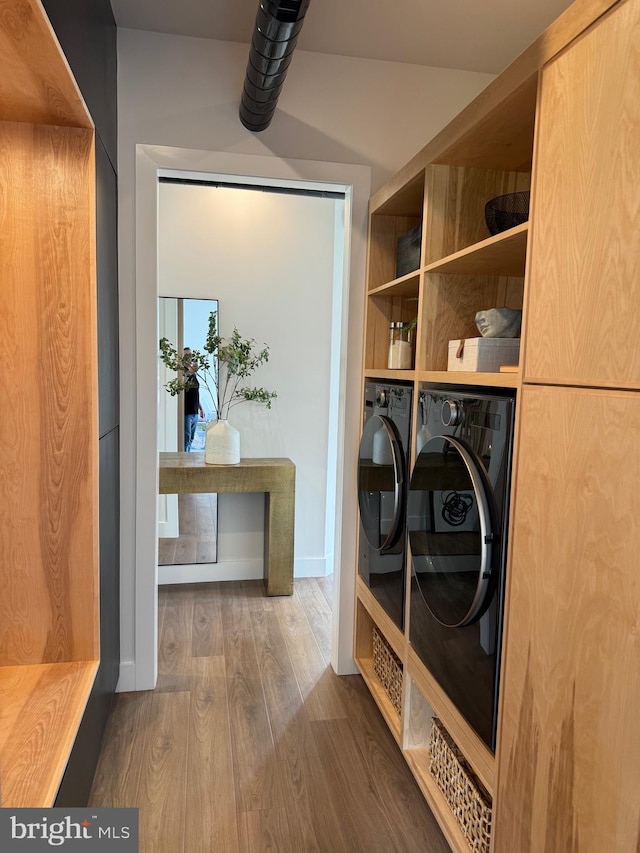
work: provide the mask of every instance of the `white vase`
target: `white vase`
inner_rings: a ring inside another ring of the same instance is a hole
[[[207,428],[205,438],[205,464],[238,464],[240,460],[240,433],[228,423],[227,419],[218,419],[210,423]]]

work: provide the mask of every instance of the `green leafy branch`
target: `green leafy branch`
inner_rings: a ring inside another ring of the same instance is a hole
[[[195,349],[185,355],[179,355],[174,345],[164,336],[159,343],[161,360],[166,367],[179,374],[163,386],[173,397],[189,388],[194,371],[210,393],[216,407],[216,418],[226,419],[231,408],[243,402],[256,402],[270,409],[272,400],[278,395],[262,387],[255,387],[239,384],[270,359],[267,345],[257,351],[255,339],[243,339],[235,326],[230,339],[224,339],[217,333],[217,312],[210,312],[208,331],[203,351]]]

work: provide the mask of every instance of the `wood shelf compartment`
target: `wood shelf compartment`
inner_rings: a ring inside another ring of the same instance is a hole
[[[502,388],[520,388],[521,378],[520,372],[491,373],[459,371],[422,371],[417,374],[417,381],[436,384],[465,385]]]
[[[492,236],[451,255],[431,263],[425,268],[425,272],[436,272],[460,274],[487,274],[524,277],[525,270],[527,242],[529,226],[527,222],[499,234]]]
[[[416,270],[392,281],[378,286],[369,291],[369,296],[375,295],[400,296],[417,298],[419,294],[419,283],[420,271]]]
[[[469,848],[463,833],[444,796],[429,770],[430,758],[429,744],[432,718],[437,714],[425,699],[411,676],[408,673],[405,677],[406,685],[405,690],[406,704],[403,725],[403,754],[420,788],[452,850],[458,853],[468,853]]]
[[[390,323],[399,321],[410,322],[416,318],[418,311],[418,294],[414,296],[398,295],[378,295],[370,296],[367,302],[366,329],[365,369],[374,369],[387,370],[389,351],[390,329]],[[412,349],[413,362],[415,366],[415,345]],[[412,337],[416,338],[414,329]]]
[[[418,371],[448,372],[448,357],[449,341],[480,337],[475,318],[478,311],[505,306],[516,309],[523,309],[524,281],[523,277],[491,275],[470,275],[435,273],[427,273],[425,277],[424,294],[420,304],[420,319],[417,364]],[[475,384],[480,384],[480,380],[476,378]]]
[[[3,807],[52,807],[97,671],[98,661],[76,661],[63,663],[0,667],[0,763]]]
[[[533,156],[534,129],[538,83],[538,74],[534,73],[508,96],[497,102],[493,109],[487,110],[466,132],[459,135],[448,147],[431,161],[437,163],[488,169],[501,169],[520,172],[530,172]]]
[[[4,175],[0,235],[0,305],[5,353],[19,353],[21,381],[29,389],[28,400],[17,400],[14,387],[6,381],[0,389],[0,407],[6,415],[0,453],[0,698],[0,806],[52,806],[96,675],[99,654],[98,447],[95,144],[94,125],[40,1],[0,2],[0,77],[3,81],[0,102],[0,167]]]
[[[386,638],[385,633],[375,621],[360,599],[358,598],[356,614],[356,638],[355,661],[362,676],[378,707],[389,728],[399,745],[401,741],[401,718],[374,669],[373,648],[373,631],[374,625],[381,635]]]
[[[423,253],[423,263],[428,267],[435,262],[439,262],[487,240],[491,236],[485,220],[485,206],[491,199],[505,194],[530,190],[532,173],[481,169],[459,166],[430,165],[428,169],[425,189],[426,237]],[[490,272],[500,274],[499,270],[489,269]]]
[[[412,686],[412,710],[415,706],[417,695],[441,721],[465,757],[471,768],[487,791],[493,797],[494,791],[495,756],[469,725],[443,690],[425,667],[413,648],[409,644],[405,663],[406,677],[410,677]],[[416,688],[419,693],[414,695]],[[415,736],[411,742],[415,743]]]
[[[404,187],[379,210],[370,217],[369,234],[368,275],[369,291],[380,286],[397,279],[397,250],[398,238],[417,226],[422,226],[424,201],[424,172],[415,177],[408,185]],[[421,267],[421,257],[416,264],[416,271]]]

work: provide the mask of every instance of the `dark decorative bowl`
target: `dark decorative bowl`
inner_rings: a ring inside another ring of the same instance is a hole
[[[529,211],[530,191],[520,191],[499,196],[490,200],[485,207],[485,220],[491,235],[495,235],[528,221]]]

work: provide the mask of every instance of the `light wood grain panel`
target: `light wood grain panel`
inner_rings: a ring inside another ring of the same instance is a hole
[[[453,372],[443,371],[423,371],[418,374],[419,381],[434,383],[445,383],[465,385],[474,385],[516,388],[520,386],[521,381],[519,372],[497,373],[489,373],[458,371]]]
[[[89,800],[89,805],[108,808],[137,806],[140,777],[146,734],[149,724],[152,696],[152,690],[117,694],[104,734],[103,746],[94,778]]]
[[[16,394],[16,370],[6,371],[0,383],[0,407],[5,414],[0,423],[0,584],[6,591],[0,602],[0,665],[96,659],[98,655],[97,608],[97,423],[94,154],[91,130],[0,123],[0,182],[4,188],[0,213],[0,352],[5,364],[16,365],[23,394]]]
[[[53,125],[92,128],[93,123],[41,3],[37,0],[0,0],[0,120]]]
[[[0,759],[1,777],[0,806],[5,807],[52,807],[94,680],[98,665],[97,661],[67,663],[0,667]]]
[[[527,124],[532,127],[531,119],[535,111],[535,87],[538,70],[569,44],[595,20],[618,2],[618,0],[580,0],[573,4],[507,68],[372,197],[369,208],[373,212],[382,209],[423,171],[430,163],[443,162],[480,167],[517,169],[522,158],[522,146],[518,144],[518,136]],[[494,128],[498,128],[494,138],[501,140],[499,162],[493,156]],[[484,151],[488,156],[486,161],[479,162],[477,151]],[[513,120],[516,131],[513,135],[508,132],[509,125]],[[513,145],[516,155],[512,160],[507,156]]]
[[[635,394],[524,386],[521,402],[521,419],[508,592],[509,613],[502,684],[500,763],[497,800],[496,853],[548,850],[635,851],[640,837],[640,725],[637,711],[640,700],[640,632],[637,621],[640,608],[638,489],[640,466],[636,437],[640,431],[640,397]]]
[[[640,74],[635,73],[640,66],[640,7],[637,2],[623,2],[543,70],[536,152],[535,223],[531,241],[529,295],[527,322],[532,331],[527,337],[525,352],[525,380],[575,384],[640,388],[640,311],[640,209],[637,190],[640,180]]]
[[[152,700],[142,762],[138,799],[139,815],[139,840],[141,853],[158,853],[158,844],[155,839],[161,839],[161,850],[185,853],[184,840],[187,779],[187,763],[189,732],[190,696],[188,692],[180,693],[154,693]]]
[[[191,670],[192,674],[191,695],[189,714],[189,739],[185,823],[185,851],[192,853],[236,853],[238,849],[238,831],[234,795],[234,780],[226,686],[225,662],[223,657],[204,657],[193,661]]]

